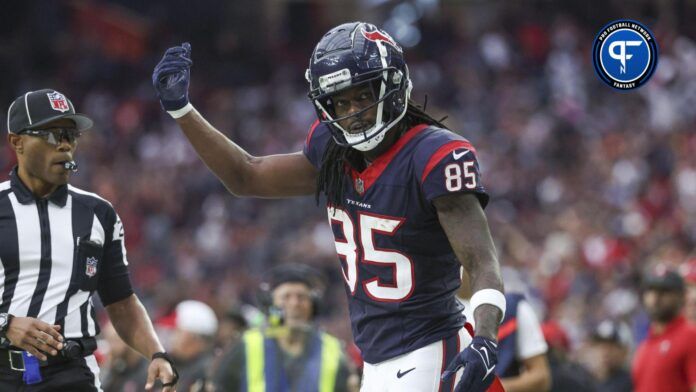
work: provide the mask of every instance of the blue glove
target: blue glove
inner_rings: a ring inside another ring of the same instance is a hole
[[[493,340],[479,336],[475,336],[469,346],[455,357],[442,375],[442,379],[445,381],[454,376],[460,368],[464,367],[462,378],[455,388],[455,392],[485,392],[492,383],[496,375],[494,371],[498,361],[497,356],[498,346]]]
[[[188,96],[188,90],[190,82],[190,68],[192,64],[191,55],[191,47],[189,43],[184,43],[180,46],[177,46],[167,49],[162,59],[154,69],[152,77],[153,86],[157,91],[162,107],[167,111],[174,111],[182,108],[189,103]]]

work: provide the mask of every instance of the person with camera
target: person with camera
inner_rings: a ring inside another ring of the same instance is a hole
[[[216,391],[258,390],[296,392],[307,391],[346,391],[350,374],[346,357],[341,342],[333,336],[318,329],[313,321],[318,311],[319,294],[317,289],[319,276],[312,268],[303,265],[287,264],[273,269],[270,279],[262,289],[263,302],[268,311],[268,326],[263,329],[250,329],[244,333],[240,342],[224,355],[214,373],[213,379]]]

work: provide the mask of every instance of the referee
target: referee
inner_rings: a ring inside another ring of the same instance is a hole
[[[94,292],[98,293],[117,332],[124,341],[150,360],[146,389],[150,390],[157,378],[165,385],[164,391],[173,391],[178,377],[155,333],[148,315],[131,288],[125,250],[123,226],[112,205],[97,195],[68,185],[70,174],[78,169],[73,160],[78,137],[93,125],[92,119],[77,113],[70,100],[55,90],[45,89],[26,93],[13,101],[8,110],[8,140],[17,157],[18,165],[10,172],[8,181],[0,183],[0,346],[0,391],[100,391],[99,370],[93,353],[96,348],[95,337],[99,332],[92,299]]]

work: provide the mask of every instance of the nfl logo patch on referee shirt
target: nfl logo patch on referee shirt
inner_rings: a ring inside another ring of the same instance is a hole
[[[97,271],[97,265],[98,261],[96,258],[92,257],[88,257],[86,260],[86,270],[85,272],[87,276],[92,277],[96,275]]]
[[[64,95],[58,92],[53,91],[55,92],[47,93],[49,100],[53,109],[57,111],[64,112],[70,110],[67,100]]]

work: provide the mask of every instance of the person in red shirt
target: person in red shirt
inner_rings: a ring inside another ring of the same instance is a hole
[[[696,327],[689,325],[682,313],[685,301],[685,285],[681,276],[675,272],[660,266],[647,274],[643,283],[643,303],[651,322],[648,337],[638,346],[633,365],[632,376],[636,392],[668,391],[673,392],[696,392]]]
[[[696,325],[696,258],[694,258],[682,265],[681,271],[686,283],[686,288],[685,307],[684,314],[686,318],[692,325]]]

